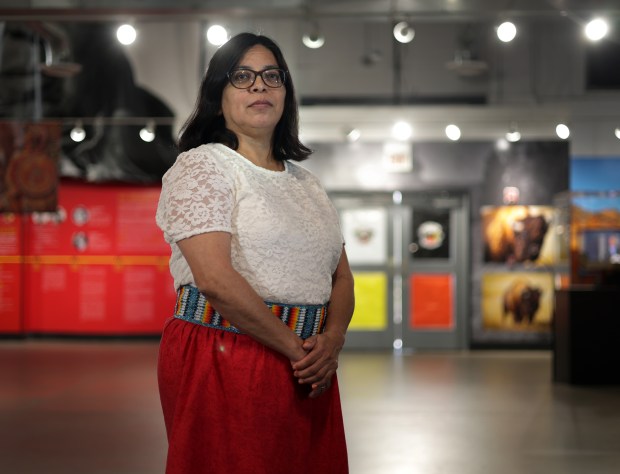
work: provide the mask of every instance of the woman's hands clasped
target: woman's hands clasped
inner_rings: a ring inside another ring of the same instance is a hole
[[[300,384],[311,384],[310,398],[315,398],[321,395],[330,388],[332,378],[338,367],[338,357],[344,343],[344,336],[333,333],[327,332],[310,337],[304,341],[302,347],[307,353],[302,359],[292,363],[294,374]]]

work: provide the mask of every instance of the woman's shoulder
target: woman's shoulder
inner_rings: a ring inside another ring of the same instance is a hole
[[[189,169],[202,170],[217,169],[221,171],[227,170],[230,164],[230,160],[226,152],[227,148],[223,145],[215,143],[204,144],[199,146],[179,153],[171,169]]]
[[[287,166],[290,173],[298,179],[313,182],[320,184],[320,180],[313,172],[301,165],[296,162],[291,161],[287,161]]]
[[[225,158],[225,150],[227,147],[217,143],[208,143],[179,153],[176,159],[175,164],[178,162],[205,161],[219,161]]]
[[[207,176],[223,178],[229,182],[235,171],[231,167],[231,160],[226,158],[226,151],[224,145],[209,143],[179,153],[173,165],[167,170],[162,179],[163,183],[186,179],[188,177]]]

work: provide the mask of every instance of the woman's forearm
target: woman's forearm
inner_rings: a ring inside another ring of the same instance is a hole
[[[311,397],[319,396],[329,384],[338,367],[338,358],[345,341],[345,336],[354,311],[354,282],[344,248],[337,268],[332,277],[332,290],[326,325],[323,333],[309,338],[304,342],[303,347],[308,353],[304,358],[293,364],[294,375],[300,383],[312,385]]]
[[[324,332],[328,332],[342,338],[344,344],[344,338],[352,317],[355,305],[354,292],[354,281],[352,273],[349,266],[345,250],[343,249],[340,261],[336,270],[332,278],[332,289],[328,311],[328,317]]]
[[[354,287],[353,278],[350,273],[349,275],[338,275],[334,281],[328,311],[328,316],[325,328],[324,333],[332,334],[342,340],[342,344],[344,344],[344,339],[354,311]]]
[[[197,288],[223,317],[245,334],[284,355],[292,361],[300,360],[306,353],[302,347],[302,340],[276,317],[243,276],[234,269],[230,262],[230,235],[223,233],[210,233],[189,238],[178,243],[179,247],[190,267]]]
[[[288,359],[293,361],[298,360],[304,356],[305,352],[302,348],[302,340],[276,317],[244,278],[233,269],[228,272],[220,273],[217,284],[217,288],[202,285],[197,281],[198,288],[221,315],[241,331],[261,343],[285,355]]]

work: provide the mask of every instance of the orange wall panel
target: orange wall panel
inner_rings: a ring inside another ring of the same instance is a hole
[[[454,324],[453,311],[454,304],[453,299],[453,274],[415,274],[410,277],[410,306],[409,325],[411,329],[452,329]]]

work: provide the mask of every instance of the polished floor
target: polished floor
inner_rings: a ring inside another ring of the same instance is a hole
[[[551,383],[551,354],[547,352],[467,352],[404,354],[347,352],[342,355],[340,376],[352,474],[604,474],[620,472],[620,386],[582,387]],[[151,341],[4,340],[0,342],[0,473],[23,474],[162,474],[166,443],[156,386],[155,369],[158,343]]]

